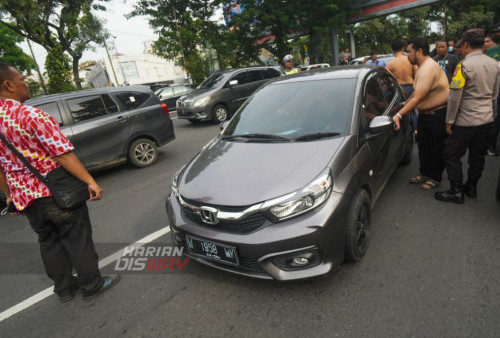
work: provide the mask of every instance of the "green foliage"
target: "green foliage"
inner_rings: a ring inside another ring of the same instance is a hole
[[[70,58],[63,52],[61,47],[56,46],[50,50],[46,58],[45,65],[46,73],[49,78],[49,82],[47,85],[48,92],[51,94],[65,92],[75,90],[75,86],[73,85],[71,75]]]
[[[23,41],[24,39],[21,35],[15,32],[4,26],[0,26],[0,60],[9,63],[20,71],[30,73],[35,66],[34,60],[29,56],[23,52],[23,50],[16,44]]]
[[[78,71],[78,65],[84,51],[92,48],[92,42],[101,44],[108,34],[103,28],[101,22],[92,15],[91,10],[105,10],[103,4],[109,0],[7,0],[1,0],[0,5],[0,24],[11,29],[24,37],[41,45],[50,53],[55,48],[59,48],[71,56],[73,75],[76,86],[81,89]]]
[[[43,91],[40,83],[29,78],[27,79],[25,79],[25,81],[28,85],[30,90],[30,96],[33,98],[42,94],[43,94]]]
[[[218,7],[220,1],[200,0],[161,0],[157,1],[139,0],[135,5],[134,10],[128,17],[141,15],[148,16],[150,24],[159,35],[158,40],[154,42],[153,51],[156,55],[173,61],[184,68],[196,84],[200,82],[208,75],[208,57],[210,48],[218,48],[218,56],[228,52],[221,40],[223,31],[220,24],[211,20]]]

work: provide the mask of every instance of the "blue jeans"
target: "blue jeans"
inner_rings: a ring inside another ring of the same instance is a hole
[[[80,286],[83,296],[93,294],[102,287],[103,280],[98,267],[98,256],[95,250],[92,238],[92,230],[87,207],[85,203],[81,206],[74,209],[62,209],[49,197],[37,199],[23,211],[33,229],[38,235],[42,259],[47,274],[54,282],[54,292],[61,296],[67,295]],[[77,273],[78,279],[73,278],[73,267]]]

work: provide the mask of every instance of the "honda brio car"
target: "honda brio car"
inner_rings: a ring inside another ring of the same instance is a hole
[[[371,226],[371,213],[375,200],[400,162],[409,163],[412,157],[413,137],[408,116],[403,117],[400,130],[395,130],[392,117],[405,99],[403,92],[393,77],[384,68],[347,67],[333,68],[284,77],[266,84],[256,92],[223,127],[222,132],[213,139],[173,177],[172,190],[167,199],[166,207],[173,240],[191,259],[222,270],[253,277],[283,280],[301,279],[326,274],[345,261],[351,262],[360,260],[367,250]]]

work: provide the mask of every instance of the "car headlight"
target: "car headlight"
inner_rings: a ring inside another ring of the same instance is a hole
[[[304,188],[298,191],[279,198],[268,201],[264,203],[264,207],[269,207],[269,211],[273,218],[279,221],[294,217],[309,211],[319,206],[327,200],[332,190],[332,177],[328,168],[327,168],[310,183]]]
[[[210,100],[210,96],[207,96],[205,97],[195,101],[193,105],[193,107],[198,107],[206,105]]]

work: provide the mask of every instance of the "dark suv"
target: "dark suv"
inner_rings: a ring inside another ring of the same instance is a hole
[[[62,132],[68,137],[75,147],[75,153],[88,170],[112,166],[124,162],[128,159],[133,166],[142,167],[149,166],[157,160],[158,154],[157,148],[175,139],[173,124],[170,118],[168,109],[165,104],[161,104],[156,95],[147,86],[126,86],[128,87],[105,88],[96,89],[44,96],[26,101],[27,105],[38,107],[52,116],[59,122]]]
[[[271,78],[275,78],[280,76],[280,71],[273,67],[253,67],[249,68],[234,69],[214,74],[201,83],[197,88],[187,95],[181,97],[177,102],[177,113],[179,119],[187,119],[192,122],[211,120],[217,123],[227,120],[245,101],[252,93]]]

